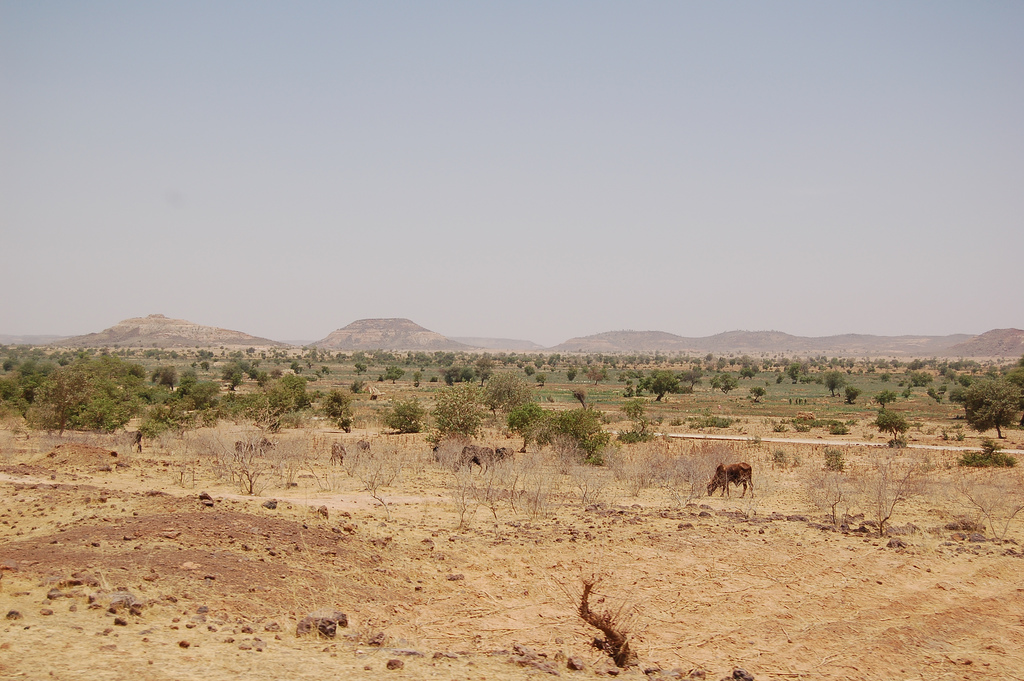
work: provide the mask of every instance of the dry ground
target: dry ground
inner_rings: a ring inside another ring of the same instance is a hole
[[[808,483],[822,467],[822,445],[785,445],[787,464],[775,460],[777,446],[753,443],[716,444],[715,455],[753,463],[756,498],[691,497],[693,490],[648,479],[658,464],[695,455],[696,442],[657,442],[620,449],[602,469],[574,467],[552,451],[530,452],[501,470],[453,473],[437,464],[421,437],[298,431],[280,434],[253,496],[240,494],[232,442],[252,434],[239,426],[222,428],[161,440],[136,455],[112,438],[75,434],[59,438],[0,431],[0,614],[17,611],[0,622],[0,678],[110,679],[328,678],[503,679],[603,676],[685,678],[692,672],[717,680],[741,666],[759,679],[859,679],[1024,678],[1024,533],[1017,521],[1001,541],[950,525],[971,514],[954,491],[953,452],[909,452],[927,471],[928,488],[896,508],[892,523],[903,548],[860,528],[872,517],[863,496],[839,510],[853,514],[847,532],[836,531],[809,499]],[[641,663],[620,673],[591,643],[597,633],[574,612],[582,577],[599,576],[600,607],[619,612]],[[295,636],[299,619],[320,610],[343,610],[350,622],[334,639]],[[851,479],[869,470],[867,448],[845,448]],[[330,465],[330,443],[345,442],[349,455],[345,466]],[[370,440],[372,458],[355,461],[353,444],[363,436]],[[140,607],[109,609],[121,591],[131,592]],[[584,662],[581,672],[567,669],[567,657]],[[398,671],[384,668],[394,658],[405,663]]]

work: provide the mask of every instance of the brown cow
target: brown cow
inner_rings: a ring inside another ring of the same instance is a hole
[[[126,431],[125,434],[130,450],[136,451],[140,453],[142,452],[142,431]]]
[[[721,487],[723,496],[729,495],[729,484],[743,485],[743,493],[740,498],[745,496],[749,483],[752,499],[754,495],[752,480],[752,467],[748,464],[743,462],[729,465],[719,464],[708,485],[707,492],[710,497],[715,490]]]
[[[330,464],[343,464],[344,458],[347,453],[343,444],[336,442],[332,443]]]

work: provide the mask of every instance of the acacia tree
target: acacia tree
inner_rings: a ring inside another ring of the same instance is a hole
[[[738,387],[739,383],[737,379],[729,374],[722,373],[718,374],[712,379],[711,384],[712,388],[719,389],[725,394]]]
[[[483,393],[483,404],[496,415],[499,411],[507,414],[519,406],[532,400],[532,390],[526,380],[517,373],[507,372],[502,372],[493,375],[487,383]]]
[[[1021,389],[1006,379],[989,379],[975,382],[965,390],[963,397],[967,423],[979,433],[995,427],[998,438],[1003,439],[1001,429],[1013,424],[1022,400]]]
[[[437,391],[433,413],[435,429],[427,439],[436,443],[447,437],[460,435],[473,438],[478,434],[483,423],[484,409],[480,388],[474,383],[463,383]]]
[[[652,372],[650,376],[641,378],[637,384],[640,389],[649,391],[656,396],[654,401],[661,401],[665,394],[670,393],[675,394],[681,392],[679,377],[671,371],[667,370],[657,370]]]
[[[882,408],[879,412],[874,424],[880,432],[892,434],[892,439],[890,445],[895,446],[900,445],[901,441],[900,436],[909,429],[909,424],[906,419],[901,413]]]
[[[831,396],[834,398],[838,390],[845,386],[846,380],[845,376],[839,371],[830,371],[825,373],[824,377],[824,383],[826,387],[830,392]]]

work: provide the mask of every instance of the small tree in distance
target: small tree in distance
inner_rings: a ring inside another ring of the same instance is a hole
[[[851,386],[847,386],[844,393],[845,399],[846,404],[854,404],[856,400],[860,395],[862,391],[855,387]]]
[[[892,434],[892,438],[889,444],[895,447],[901,446],[905,443],[901,436],[909,430],[909,424],[906,419],[901,413],[883,408],[879,412],[874,424],[880,432]]]

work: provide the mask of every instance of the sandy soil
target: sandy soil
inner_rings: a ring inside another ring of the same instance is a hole
[[[1019,524],[1001,540],[951,526],[960,514],[949,493],[951,455],[932,451],[931,491],[900,506],[892,521],[898,536],[878,538],[856,517],[846,532],[836,531],[808,501],[805,483],[820,454],[820,445],[788,445],[804,461],[799,467],[772,466],[768,444],[734,443],[736,456],[754,464],[757,497],[678,499],[663,489],[646,488],[631,496],[628,484],[602,469],[600,501],[582,500],[553,460],[545,471],[549,494],[534,512],[504,503],[472,503],[460,528],[457,477],[438,467],[419,438],[371,438],[375,454],[406,456],[400,478],[377,490],[387,509],[353,476],[333,469],[321,459],[293,477],[296,486],[270,485],[259,498],[239,494],[238,485],[192,449],[167,442],[140,455],[92,438],[87,445],[5,434],[0,445],[0,617],[0,679],[328,678],[505,679],[602,676],[721,679],[740,666],[759,679],[851,679],[1024,678],[1024,552]],[[622,671],[590,643],[600,634],[576,615],[581,578],[601,577],[594,608],[617,612],[639,657],[639,665]],[[298,622],[310,613],[338,610],[350,621],[334,639],[295,636]],[[868,451],[846,446],[852,468]],[[682,455],[690,443],[672,442],[668,451]],[[118,603],[128,591],[138,606]],[[402,661],[401,669],[386,669],[389,659]],[[567,659],[582,663],[583,670],[569,670]]]

